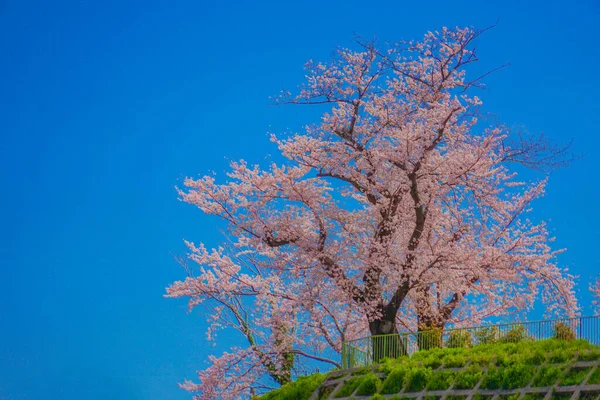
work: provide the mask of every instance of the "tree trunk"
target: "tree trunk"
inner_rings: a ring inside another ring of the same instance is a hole
[[[409,353],[407,351],[406,341],[400,336],[396,326],[395,317],[396,319],[396,311],[391,312],[384,312],[382,317],[378,319],[369,322],[369,326],[372,337],[371,340],[372,360],[376,363],[380,361],[384,358],[398,358]]]

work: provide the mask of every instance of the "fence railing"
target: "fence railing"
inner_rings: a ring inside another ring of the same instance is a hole
[[[397,358],[404,355],[410,355],[417,351],[439,347],[470,347],[474,345],[499,342],[503,343],[518,342],[524,340],[539,340],[553,338],[568,340],[583,339],[593,344],[600,344],[600,316],[594,316],[502,324],[440,330],[435,330],[371,336],[345,342],[342,345],[342,368],[351,368],[370,365],[376,363],[384,358]]]

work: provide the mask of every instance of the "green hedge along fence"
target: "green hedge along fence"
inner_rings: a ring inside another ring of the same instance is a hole
[[[405,355],[410,355],[419,350],[426,350],[436,348],[468,348],[478,344],[505,343],[515,343],[525,340],[540,340],[553,338],[565,340],[583,339],[594,345],[600,345],[600,316],[584,317],[502,324],[453,329],[424,331],[372,336],[344,342],[342,346],[342,368],[352,368],[372,365],[385,358],[398,358]]]

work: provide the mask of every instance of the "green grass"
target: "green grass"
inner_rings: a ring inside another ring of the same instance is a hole
[[[594,371],[592,373],[587,383],[590,384],[600,384],[600,367],[596,367]]]
[[[533,387],[545,387],[552,386],[556,382],[558,378],[562,376],[562,368],[554,366],[544,366],[538,370],[537,374],[534,378],[532,384]]]
[[[578,354],[577,360],[580,361],[594,361],[600,358],[600,351],[596,350],[591,350],[589,351],[583,351]]]
[[[546,393],[544,392],[541,392],[537,393],[528,393],[524,394],[521,400],[541,400],[545,397]]]
[[[580,392],[578,399],[581,400],[595,400],[600,394],[600,392],[596,391],[584,391]]]
[[[587,367],[572,367],[567,371],[563,377],[559,382],[559,386],[569,386],[581,384],[583,380],[589,372],[591,368]]]

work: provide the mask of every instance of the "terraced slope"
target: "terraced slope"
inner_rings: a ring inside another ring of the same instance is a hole
[[[472,348],[448,348],[417,352],[411,358],[387,359],[377,365],[350,370],[335,371],[325,375],[318,374],[302,378],[264,396],[259,400],[320,400],[333,399],[406,400],[410,399],[433,400],[460,400],[565,399],[598,399],[600,392],[600,348],[582,340],[564,341],[552,339],[540,341],[525,341],[518,343],[480,345]]]

